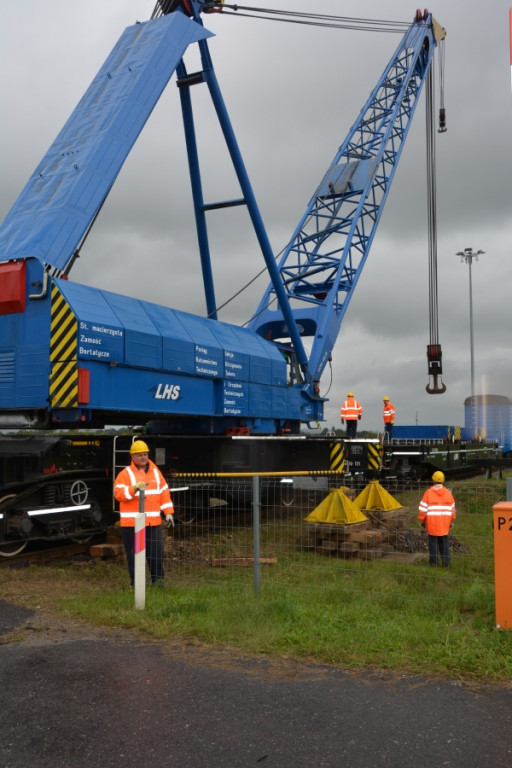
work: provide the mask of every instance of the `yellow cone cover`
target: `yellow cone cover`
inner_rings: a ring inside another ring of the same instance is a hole
[[[363,522],[368,519],[354,503],[346,495],[342,489],[333,489],[329,494],[304,520],[310,522],[337,524],[348,524],[352,523]]]
[[[377,510],[392,510],[401,508],[403,506],[395,499],[376,481],[370,481],[369,483],[354,500],[354,504],[360,509]]]

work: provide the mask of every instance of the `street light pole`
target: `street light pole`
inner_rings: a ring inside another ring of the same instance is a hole
[[[477,411],[475,400],[475,386],[474,363],[474,345],[473,322],[472,280],[472,263],[474,258],[478,262],[478,256],[486,253],[482,250],[478,250],[475,254],[471,248],[465,248],[464,251],[457,252],[456,255],[460,256],[462,262],[468,263],[469,269],[469,302],[470,324],[470,355],[471,377],[471,404],[473,416],[473,426],[476,434],[478,434],[478,426],[476,417]]]

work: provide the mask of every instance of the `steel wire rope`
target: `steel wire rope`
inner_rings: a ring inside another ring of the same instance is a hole
[[[218,10],[225,15],[233,15],[258,19],[332,28],[337,28],[361,31],[387,32],[394,33],[402,33],[410,24],[406,22],[381,20],[377,19],[366,19],[359,17],[348,17],[323,14],[307,13],[264,8],[234,4],[235,5],[224,5]],[[251,13],[239,13],[246,10]]]
[[[361,17],[347,17],[328,14],[310,13],[264,8],[253,6],[244,6],[236,4],[222,4],[211,0],[201,5],[200,12],[206,13],[217,12],[222,14],[242,17],[326,27],[348,29],[359,31],[368,31],[401,33],[409,26],[408,22],[374,19],[365,19]],[[151,15],[152,19],[174,12],[179,8],[180,3],[175,0],[158,0]]]
[[[445,59],[445,40],[443,39],[439,41],[438,50],[439,69],[440,75],[439,79],[440,87],[440,106],[444,108],[444,81]]]
[[[426,88],[426,127],[427,177],[428,215],[428,252],[429,274],[429,325],[430,345],[439,345],[438,320],[438,295],[437,272],[437,226],[436,203],[436,177],[435,154],[435,133],[433,113],[434,109],[434,87],[433,62],[427,75]]]
[[[230,303],[242,293],[260,277],[267,271],[267,267],[265,266],[257,273],[244,285],[235,293],[223,303],[215,308],[207,317],[211,317]],[[241,327],[245,327],[252,319],[257,316],[256,312],[251,318],[243,323]],[[284,247],[280,252],[275,255],[274,260],[277,261],[284,251]],[[274,298],[272,302],[273,304],[278,298]]]

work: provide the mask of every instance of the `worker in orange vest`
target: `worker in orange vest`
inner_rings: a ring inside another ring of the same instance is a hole
[[[163,541],[161,525],[161,514],[163,514],[168,522],[173,524],[173,505],[168,485],[156,464],[149,459],[149,448],[143,440],[135,440],[130,447],[131,463],[117,475],[114,485],[114,496],[119,505],[122,540],[126,556],[131,587],[134,587],[134,538],[135,516],[140,510],[140,491],[144,488],[145,539],[146,557],[153,585],[163,586],[164,571],[163,566]]]
[[[435,471],[432,476],[433,486],[425,492],[419,506],[418,518],[425,528],[428,535],[429,557],[429,565],[438,566],[438,554],[440,555],[442,566],[447,568],[450,563],[449,532],[456,517],[455,501],[451,492],[443,485],[445,477],[442,471]]]
[[[357,423],[361,418],[363,413],[363,409],[359,402],[355,398],[353,392],[349,392],[346,399],[341,407],[340,412],[342,426],[346,423],[346,434],[347,438],[352,439],[356,437],[357,427]]]
[[[390,442],[392,437],[392,433],[395,417],[395,409],[388,396],[383,396],[383,410],[384,432],[384,438],[388,440]]]

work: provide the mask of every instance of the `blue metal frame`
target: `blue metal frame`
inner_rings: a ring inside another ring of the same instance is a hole
[[[215,296],[205,214],[206,210],[241,204],[246,204],[272,283],[272,289],[278,300],[282,314],[287,322],[293,346],[301,364],[306,364],[307,356],[293,314],[285,288],[282,283],[271,246],[238,145],[213,67],[206,38],[198,41],[203,70],[199,75],[189,77],[182,59],[177,68],[178,81],[181,93],[181,101],[191,180],[196,223],[201,259],[208,317],[217,318]],[[206,82],[215,109],[243,196],[242,200],[218,202],[207,206],[203,200],[200,170],[190,90],[191,84],[195,84]],[[200,14],[202,3],[192,2],[195,21],[202,24]]]

